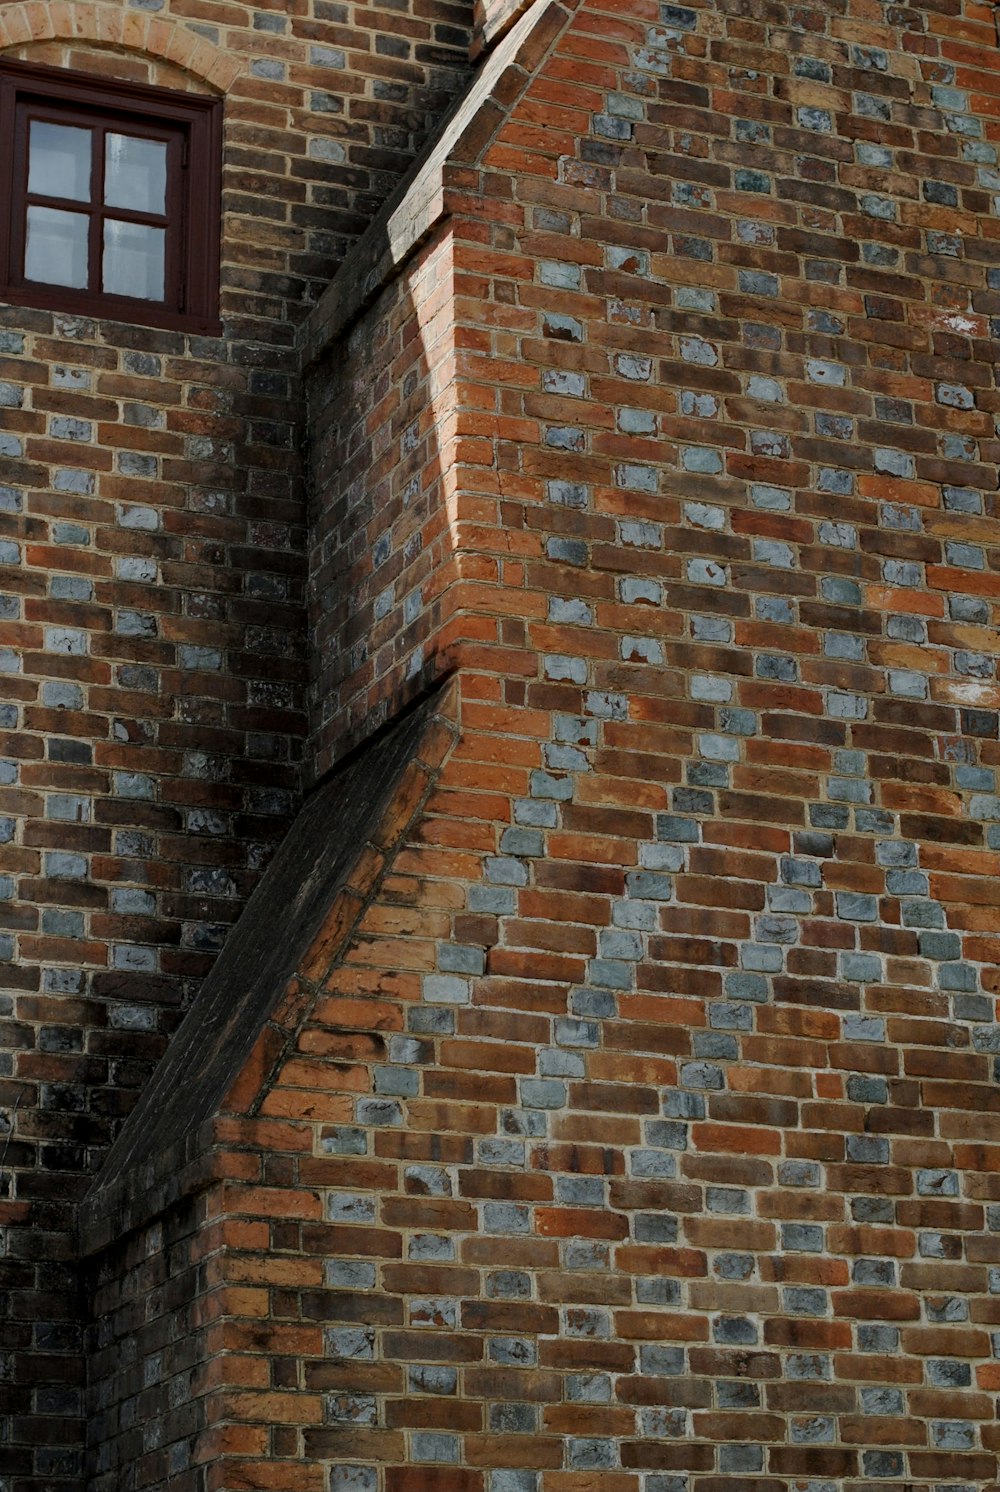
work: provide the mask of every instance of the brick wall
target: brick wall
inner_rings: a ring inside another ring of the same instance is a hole
[[[351,330],[346,344],[312,370],[309,382],[313,522],[310,526],[311,682],[310,766],[320,776],[343,751],[391,719],[440,669],[441,627],[454,566],[443,510],[454,485],[448,473],[454,459],[455,437],[453,414],[454,348],[450,234],[435,236]]]
[[[158,1058],[298,802],[305,717],[305,516],[300,461],[297,328],[358,233],[397,181],[465,74],[469,29],[462,4],[360,12],[337,4],[117,3],[9,4],[0,8],[2,56],[226,97],[221,337],[216,340],[24,309],[0,308],[0,520],[8,584],[3,613],[2,917],[5,1158],[3,1214],[11,1225],[3,1334],[13,1357],[0,1402],[6,1473],[55,1485],[79,1475],[79,1337],[73,1317],[71,1209]]]
[[[320,762],[451,669],[457,737],[399,840],[358,847],[366,876],[359,928],[337,908],[281,1012],[281,1061],[268,1032],[215,1127],[215,1163],[239,1165],[201,1228],[222,1279],[214,1376],[176,1389],[186,1414],[167,1424],[173,1360],[149,1364],[147,1486],[162,1485],[173,1453],[184,1488],[259,1486],[322,1492],[659,1492],[842,1492],[896,1485],[932,1492],[996,1486],[997,1270],[1000,1266],[995,1024],[1000,737],[992,576],[996,571],[996,33],[989,9],[957,0],[912,10],[864,4],[656,6],[592,1],[541,11],[528,89],[504,71],[508,121],[486,109],[452,175],[434,234],[316,377],[315,721]],[[91,1464],[108,1486],[134,1463],[133,1379],[103,1355],[93,1383],[113,1444]],[[139,1241],[100,1262],[101,1346],[123,1335]],[[178,1287],[179,1360],[200,1361],[194,1278]],[[150,1233],[148,1281],[167,1278]]]
[[[105,1255],[89,1284],[94,1314],[101,1320],[91,1344],[86,1438],[92,1450],[88,1484],[97,1489],[171,1484],[185,1491],[203,1486],[204,1467],[192,1462],[191,1452],[198,1436],[204,1454],[212,1440],[206,1432],[205,1391],[211,1376],[211,1357],[221,1344],[213,1338],[211,1325],[221,1287],[219,1262],[223,1242],[240,1237],[217,1224],[218,1200],[211,1192],[200,1197],[134,1234]]]
[[[228,1410],[248,1435],[281,1425],[283,1450],[253,1452],[229,1480],[288,1482],[349,1492],[575,1492],[598,1483],[624,1492],[995,1487],[999,1198],[996,1118],[997,793],[995,323],[995,31],[985,7],[631,7],[581,4],[450,207],[455,326],[462,335],[449,407],[480,433],[449,462],[448,545],[476,566],[453,584],[451,637],[423,659],[428,677],[456,664],[461,736],[355,934],[312,973],[293,1051],[247,1107],[309,1124],[309,1164],[280,1145],[272,1200],[246,1203],[283,1217],[267,1248],[233,1250],[240,1278],[270,1290],[269,1320],[254,1344],[266,1393],[234,1392]],[[395,488],[405,422],[395,404],[373,487],[320,490],[332,514],[349,501],[368,523]],[[398,286],[367,322],[372,408],[400,326],[420,328]],[[374,605],[377,581],[366,564],[345,568],[359,609]]]

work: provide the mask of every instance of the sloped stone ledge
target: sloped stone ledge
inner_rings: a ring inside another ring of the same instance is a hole
[[[468,93],[463,97],[410,173],[363,234],[305,324],[302,345],[304,367],[315,364],[388,282],[396,275],[415,250],[448,214],[447,193],[450,172],[475,166],[570,19],[577,0],[535,0],[485,60]]]
[[[356,754],[306,802],[260,882],[137,1107],[130,1116],[81,1205],[78,1222],[81,1253],[90,1256],[158,1216],[181,1199],[228,1177],[234,1136],[224,1114],[253,1114],[254,1104],[283,1055],[330,966],[341,954],[425,801],[458,733],[458,689],[447,683]]]

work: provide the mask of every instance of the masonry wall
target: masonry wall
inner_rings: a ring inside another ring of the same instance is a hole
[[[312,442],[309,600],[311,625],[309,758],[311,771],[319,777],[349,748],[394,718],[444,668],[442,624],[448,615],[447,593],[455,572],[446,507],[455,485],[450,469],[455,458],[452,244],[447,230],[435,235],[400,276],[357,321],[335,352],[310,371],[307,389]]]
[[[0,6],[0,56],[226,98],[221,338],[196,337],[26,309],[0,308],[0,502],[7,589],[3,602],[2,932],[4,1215],[10,1226],[3,1335],[10,1358],[0,1403],[3,1471],[25,1485],[79,1484],[82,1363],[71,1232],[73,1206],[164,1048],[299,801],[305,717],[305,508],[300,456],[298,327],[352,242],[402,174],[466,73],[469,29],[464,7],[446,3],[360,12],[329,4],[114,3]]]
[[[244,1419],[297,1424],[296,1455],[338,1492],[574,1492],[597,1484],[629,1492],[996,1486],[998,1175],[996,1112],[997,797],[995,322],[995,24],[984,6],[608,6],[582,3],[452,206],[457,420],[475,417],[482,439],[458,456],[449,522],[455,552],[476,552],[491,579],[454,595],[461,738],[361,927],[330,967],[296,1042],[323,1070],[280,1069],[267,1101],[278,1107],[329,1086],[350,1093],[349,1116],[313,1126],[312,1153],[328,1163],[292,1186],[303,1222],[287,1234],[292,1292],[276,1302],[261,1354],[276,1364],[290,1323],[323,1316],[323,1356],[306,1341],[292,1397],[242,1399]],[[273,1254],[240,1263],[264,1282]],[[357,600],[368,605],[375,584],[359,571]],[[318,1251],[327,1294],[312,1293]]]
[[[320,760],[452,670],[456,739],[386,841],[359,847],[361,924],[338,909],[280,1013],[281,1061],[267,1033],[216,1125],[215,1158],[243,1168],[184,1212],[99,1258],[90,1481],[302,1492],[673,1492],[851,1492],[901,1484],[923,1492],[994,1488],[998,1232],[995,1011],[998,709],[995,663],[995,26],[988,8],[947,0],[937,7],[586,4],[550,7],[531,85],[449,181],[448,219],[315,382],[319,456],[313,602],[326,649],[313,679]],[[374,659],[336,657],[356,613],[370,615],[380,643]],[[144,1384],[109,1349],[129,1334],[140,1285]],[[388,549],[378,566],[354,541],[347,514]],[[211,1340],[193,1305],[217,1286]],[[174,1355],[159,1353],[157,1323],[173,1313]],[[157,1297],[176,1246],[177,1302]]]
[[[182,1489],[204,1486],[204,1465],[197,1462],[209,1454],[205,1390],[210,1380],[212,1343],[210,1327],[221,1283],[219,1261],[224,1232],[215,1220],[218,1202],[211,1194],[204,1194],[145,1229],[138,1231],[109,1253],[89,1281],[93,1311],[102,1324],[94,1334],[89,1365],[90,1391],[87,1406],[86,1440],[91,1448],[90,1484],[98,1488],[173,1484]]]

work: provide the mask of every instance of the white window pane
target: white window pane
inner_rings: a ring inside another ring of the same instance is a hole
[[[75,288],[86,288],[88,283],[88,238],[89,218],[83,214],[31,205],[27,211],[27,238],[25,260],[26,280]]]
[[[165,230],[118,220],[108,219],[104,225],[103,288],[106,293],[154,301],[164,301]]]
[[[166,176],[167,146],[165,142],[118,134],[109,134],[106,138],[105,201],[109,206],[125,207],[137,213],[164,214],[166,205]]]
[[[92,151],[92,132],[87,128],[58,125],[35,120],[30,124],[29,165],[29,193],[81,201],[89,201]]]

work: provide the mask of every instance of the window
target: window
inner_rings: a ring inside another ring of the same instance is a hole
[[[82,74],[0,63],[0,141],[5,142],[0,161],[0,297],[10,303],[67,311],[161,327],[216,333],[220,205],[221,105],[214,99],[143,86],[96,81]]]

